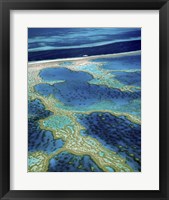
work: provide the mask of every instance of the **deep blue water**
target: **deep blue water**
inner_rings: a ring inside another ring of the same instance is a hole
[[[44,105],[42,104],[40,100],[35,100],[33,101],[29,101],[28,104],[28,117],[29,115],[28,122],[28,151],[31,152],[42,151],[49,154],[56,151],[61,148],[64,144],[64,143],[61,139],[55,140],[51,131],[43,130],[40,127],[38,121],[40,119],[46,118],[52,114],[50,111],[46,110],[45,109]]]
[[[96,55],[116,53],[133,51],[141,49],[141,28],[28,28],[28,61],[33,61],[63,58],[81,57],[85,55],[91,56],[92,55]]]
[[[129,41],[113,43],[113,44],[104,45],[97,47],[88,47],[78,48],[68,49],[64,49],[58,50],[60,49],[54,50],[39,51],[33,52],[28,52],[28,61],[33,61],[46,60],[63,58],[67,58],[82,57],[85,55],[91,56],[96,55],[110,54],[117,53],[127,52],[139,50],[141,49],[141,41],[139,40],[135,40],[137,41]]]
[[[140,171],[141,167],[140,164],[141,160],[141,126],[132,122],[128,120],[124,116],[118,117],[114,116],[109,113],[94,112],[89,115],[83,114],[78,114],[77,117],[78,122],[79,122],[87,129],[82,132],[83,137],[88,135],[92,137],[97,139],[99,141],[107,148],[116,152],[122,156],[127,159],[127,163],[136,171]],[[140,161],[135,161],[137,157]]]
[[[137,28],[28,28],[28,61],[35,61],[62,58],[81,57],[85,55],[97,55],[117,53],[127,52],[141,50],[141,29]],[[88,84],[88,82],[93,79],[92,75],[85,72],[77,72],[63,68],[71,62],[63,62],[61,68],[50,68],[41,70],[39,76],[47,82],[58,80],[65,81],[51,85],[47,83],[45,84],[39,84],[34,87],[36,92],[44,96],[52,95],[56,98],[63,102],[65,106],[70,106],[72,110],[78,107],[87,109],[90,105],[104,101],[108,101],[115,102],[116,105],[124,105],[135,99],[140,99],[141,95],[141,90],[135,90],[135,92],[122,91],[104,86]],[[88,115],[81,114],[77,115],[77,120],[87,129],[80,132],[84,136],[89,135],[102,143],[107,148],[116,152],[127,160],[127,163],[136,171],[140,171],[141,167],[141,126],[128,120],[124,116],[118,117],[114,116],[109,113],[99,113],[95,112]],[[40,100],[28,101],[28,146],[29,152],[42,151],[49,154],[63,147],[64,143],[61,139],[55,140],[51,131],[43,130],[39,127],[38,120],[43,119],[54,114],[46,109]],[[49,167],[49,171],[102,171],[91,158],[90,156],[79,156],[66,152],[62,152],[50,160]],[[91,60],[97,62],[104,64],[101,67],[108,70],[120,70],[141,69],[141,54],[136,55],[122,56],[111,58],[103,58]],[[117,72],[109,72],[115,75],[115,78],[125,85],[141,86],[141,72]]]
[[[49,161],[49,166],[48,171],[51,172],[98,172],[102,171],[95,163],[91,158],[91,157],[86,155],[84,156],[79,156],[69,153],[65,151],[66,152],[62,152],[54,157]]]
[[[109,88],[105,86],[95,85],[89,84],[87,81],[91,79],[91,77],[88,73],[84,72],[72,72],[71,70],[62,68],[57,68],[49,69],[50,68],[43,70],[40,74],[40,75],[45,81],[52,80],[64,80],[65,82],[53,84],[54,85],[46,84],[39,84],[35,86],[35,91],[42,95],[47,96],[51,94],[62,102],[67,106],[75,106],[85,107],[104,100],[114,101],[120,103],[118,104],[123,104],[131,100],[140,98],[141,94],[141,92],[140,91],[132,92],[125,91],[123,92],[117,89],[115,89]]]
[[[113,41],[126,40],[140,38],[141,36],[141,29],[139,28],[29,28],[28,30],[29,50],[39,50],[36,48],[41,48],[42,51],[46,45],[48,49],[52,49],[52,47],[56,48],[57,47],[61,48],[60,47],[64,48],[69,47],[84,46],[84,45],[89,47],[91,45],[89,44],[95,45],[99,44],[102,42],[104,44],[110,42],[108,41]]]
[[[116,57],[106,58],[98,58],[93,60],[93,62],[98,62],[104,64],[101,67],[101,68],[109,70],[122,70],[137,69],[141,69],[141,54],[137,55],[129,55]]]
[[[35,121],[41,119],[45,118],[53,114],[51,111],[47,110],[45,110],[45,107],[39,99],[36,99],[32,101],[29,100],[28,103],[28,114],[29,118],[31,118],[35,120]]]

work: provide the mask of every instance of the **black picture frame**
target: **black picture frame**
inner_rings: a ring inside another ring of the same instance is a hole
[[[166,0],[0,0],[0,15],[1,13],[0,22],[0,64],[0,198],[4,200],[15,199],[35,200],[36,199],[68,199],[72,200],[77,199],[77,200],[112,199],[116,199],[120,200],[125,199],[136,199],[153,200],[151,199],[165,200],[169,199],[169,171],[167,167],[169,167],[169,116],[169,108],[168,104],[169,100],[169,29],[169,2]],[[59,10],[62,9],[67,10],[76,9],[81,10],[85,9],[92,10],[144,10],[159,10],[160,22],[160,66],[160,108],[160,153],[160,189],[157,191],[150,190],[142,191],[144,190],[134,191],[107,191],[105,190],[99,191],[35,191],[25,190],[27,191],[10,190],[10,10]]]

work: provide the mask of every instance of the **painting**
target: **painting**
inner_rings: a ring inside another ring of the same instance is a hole
[[[141,28],[114,27],[106,28],[79,28],[28,28],[28,172],[132,172],[141,172]]]

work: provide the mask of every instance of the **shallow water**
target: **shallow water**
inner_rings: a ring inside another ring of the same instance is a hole
[[[43,79],[47,81],[56,80],[61,79],[59,80],[64,80],[64,82],[51,85],[52,84],[39,84],[35,86],[35,90],[40,94],[46,96],[52,95],[64,103],[65,106],[70,106],[75,108],[76,110],[76,106],[84,107],[89,106],[93,104],[95,104],[101,101],[108,100],[113,102],[117,102],[121,105],[125,104],[127,102],[131,101],[131,100],[140,98],[141,92],[139,91],[133,92],[121,91],[117,89],[115,89],[109,88],[105,86],[89,84],[88,81],[91,80],[92,76],[85,72],[73,72],[70,70],[62,68],[56,68],[50,69],[50,68],[41,71],[40,76],[44,78]]]
[[[99,58],[91,60],[94,62],[97,62],[102,63],[102,64],[101,68],[109,70],[122,70],[137,69],[141,69],[141,54],[135,55],[126,55],[120,56],[109,58]]]
[[[70,81],[76,82],[74,81],[82,82],[86,82],[92,79],[92,76],[90,74],[83,72],[77,71],[79,72],[75,72],[65,68],[49,68],[41,70],[40,74],[39,74],[42,79],[46,81],[50,81],[61,80],[72,82]]]
[[[28,105],[28,142],[29,160],[28,158],[29,171],[70,172],[94,172],[107,171],[111,172],[132,171],[141,171],[141,68],[141,52],[137,51],[141,49],[141,29],[105,29],[101,28],[92,29],[83,28],[81,29],[41,29],[34,32],[34,28],[29,30],[29,41],[28,60],[31,61],[64,58],[82,57],[93,55],[98,55],[97,60],[89,57],[71,61],[56,61],[56,66],[45,63],[39,64],[35,67],[28,68],[28,86],[30,91]],[[103,54],[114,54],[119,53],[121,55],[103,58]],[[81,36],[86,34],[86,38]],[[68,34],[61,34],[64,32]]]

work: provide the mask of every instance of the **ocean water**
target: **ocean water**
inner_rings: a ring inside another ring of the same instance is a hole
[[[119,81],[125,85],[131,86],[129,85],[141,87],[141,72],[139,71],[135,71],[137,72],[112,72],[112,74],[116,76],[114,77]]]
[[[62,140],[63,139],[54,139],[52,132],[44,129],[42,130],[39,125],[38,120],[41,119],[45,118],[51,115],[53,113],[49,112],[51,111],[45,110],[45,108],[41,101],[36,99],[36,100],[28,102],[28,112],[29,116],[28,121],[28,151],[31,152],[41,151],[48,154],[56,152],[56,151],[62,147],[63,147],[64,143]]]
[[[141,171],[141,50],[141,29],[137,28],[28,28],[28,61],[51,60],[51,59],[83,57],[97,55],[95,59],[91,58],[85,59],[78,62],[74,61],[60,61],[55,66],[45,66],[28,68],[29,77],[28,84],[33,94],[28,101],[28,152],[32,155],[28,162],[29,170],[36,170],[36,166],[41,166],[38,171],[44,169],[49,172],[100,172],[105,171],[114,172],[126,168],[128,170],[139,172]],[[108,154],[112,156],[116,155],[125,160],[125,162],[119,163],[119,168],[111,163],[107,164]],[[102,54],[120,54],[115,56],[103,58]],[[100,145],[91,145],[96,143]],[[77,150],[81,147],[81,151]]]
[[[42,79],[46,81],[50,81],[61,80],[69,82],[69,83],[73,81],[74,82],[85,82],[89,81],[93,78],[92,75],[89,74],[84,72],[80,72],[80,71],[78,72],[72,71],[68,69],[64,68],[47,68],[43,70],[42,69],[39,75]]]
[[[130,121],[123,116],[118,117],[114,116],[109,113],[102,112],[95,112],[88,115],[82,114],[77,114],[77,120],[87,129],[82,132],[83,137],[84,136],[90,136],[97,139],[102,144],[107,148],[117,153],[126,159],[128,164],[136,171],[140,171],[140,167],[139,163],[141,162],[141,126]]]
[[[125,52],[140,50],[141,48],[141,29],[137,28],[52,28],[28,28],[28,61],[48,60],[51,59],[66,58],[81,57],[85,55],[91,56],[92,55],[97,55],[118,53]]]
[[[113,101],[118,101],[119,104],[123,104],[127,101],[140,98],[142,92],[138,91],[134,92],[121,91],[117,89],[107,88],[109,87],[104,86],[89,84],[88,81],[92,79],[92,76],[85,72],[74,72],[70,70],[62,68],[51,68],[53,69],[48,68],[41,71],[40,75],[45,81],[52,80],[64,80],[64,82],[51,85],[52,84],[39,84],[35,86],[35,91],[42,95],[46,96],[51,94],[62,102],[67,106],[76,106],[85,107],[98,102],[106,100]],[[60,72],[63,75],[59,76]]]
[[[52,158],[49,162],[49,167],[48,171],[51,172],[100,172],[102,171],[91,158],[91,157],[87,155],[83,156],[79,156],[72,154],[68,152],[61,152],[61,153]]]
[[[102,64],[101,68],[109,70],[126,70],[137,69],[141,69],[141,55],[139,52],[138,54],[132,55],[124,55],[115,57],[105,58],[99,58],[91,60],[94,62],[102,63]]]

